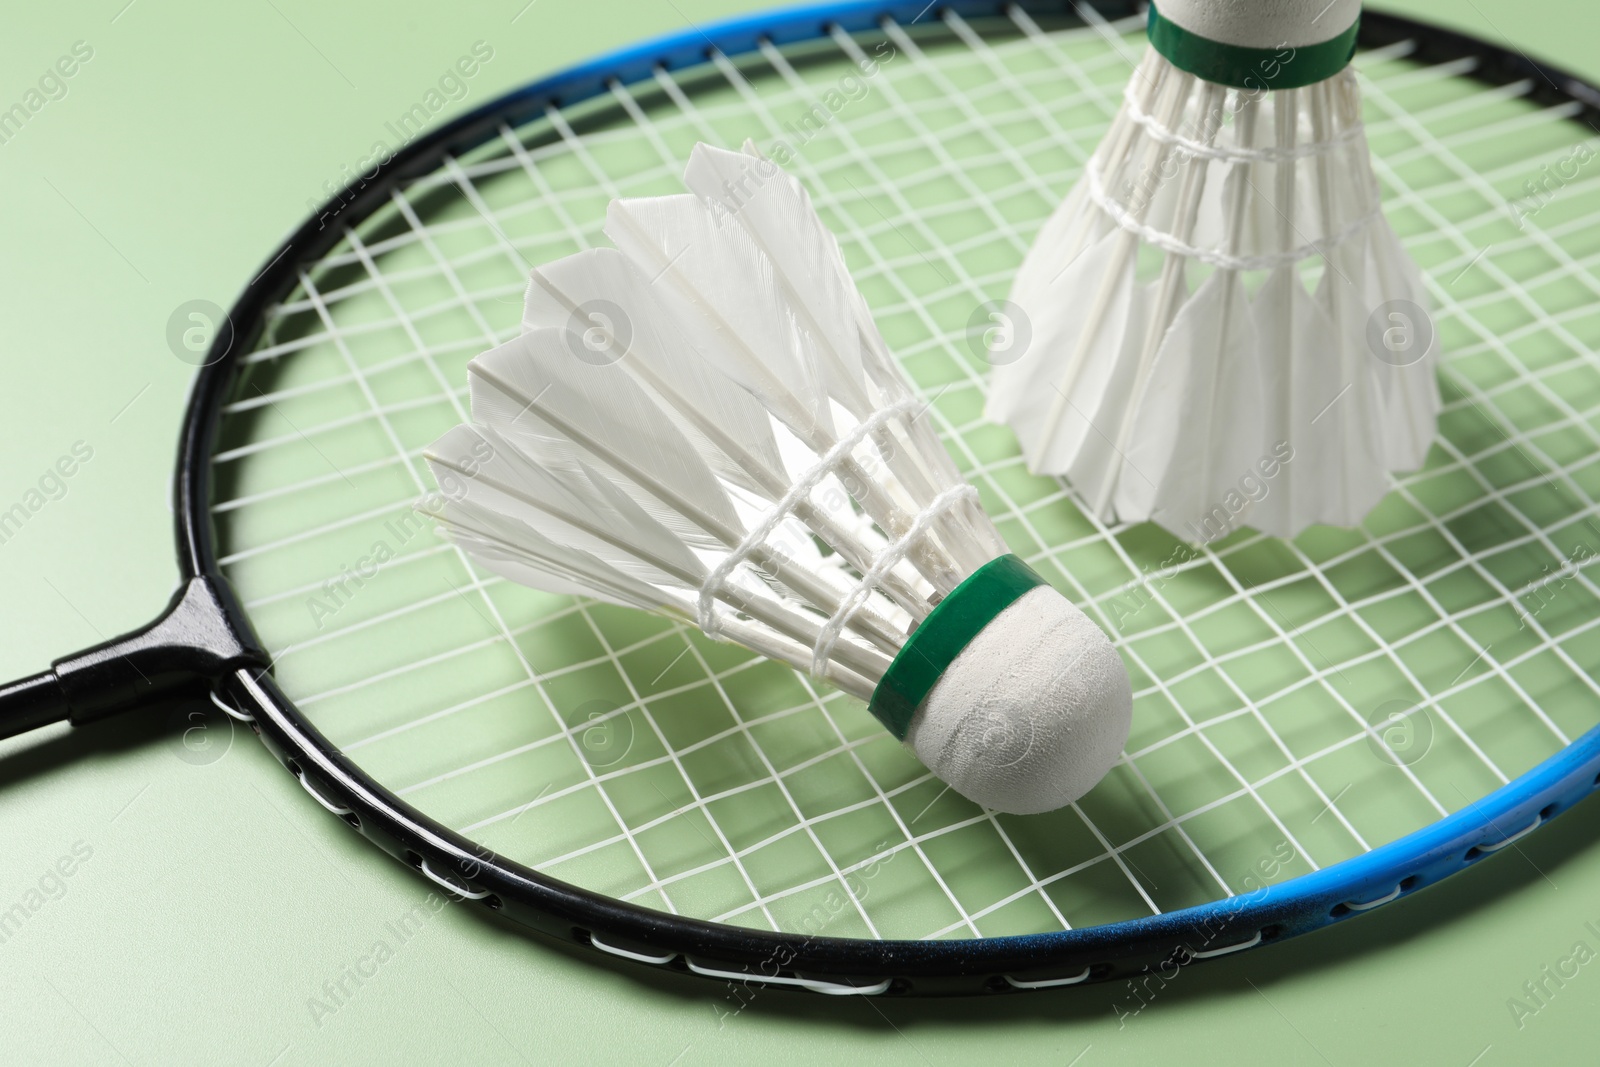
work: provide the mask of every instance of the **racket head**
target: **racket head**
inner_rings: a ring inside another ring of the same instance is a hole
[[[531,85],[410,144],[300,227],[241,296],[198,379],[185,423],[177,486],[180,550],[187,575],[224,575],[245,607],[234,617],[276,671],[239,670],[221,680],[218,700],[246,717],[318,802],[449,891],[541,932],[641,963],[841,994],[980,992],[1072,985],[1253,947],[1348,918],[1462,869],[1586,795],[1600,770],[1593,693],[1560,672],[1596,660],[1580,559],[1563,602],[1531,614],[1538,643],[1492,663],[1488,678],[1515,682],[1466,708],[1490,726],[1461,729],[1450,679],[1403,699],[1376,680],[1354,699],[1325,679],[1284,692],[1277,672],[1311,655],[1362,628],[1361,608],[1418,609],[1441,576],[1497,574],[1484,560],[1538,547],[1496,591],[1444,590],[1475,614],[1504,614],[1553,554],[1525,529],[1566,531],[1582,517],[1592,440],[1548,452],[1520,440],[1553,422],[1489,401],[1547,373],[1596,374],[1586,348],[1568,365],[1516,346],[1515,307],[1501,343],[1481,319],[1493,293],[1482,286],[1455,311],[1482,333],[1446,334],[1446,350],[1498,357],[1513,371],[1449,362],[1445,440],[1452,444],[1356,534],[1319,530],[1290,548],[1244,532],[1173,564],[1176,543],[1145,528],[1101,530],[1059,484],[1026,478],[1006,434],[976,424],[983,368],[971,309],[1001,295],[1026,239],[1081,164],[1055,138],[1029,93],[1062,79],[1081,153],[1091,150],[1120,93],[1121,57],[1143,48],[1132,21],[1062,33],[1032,4],[1017,8],[1046,38],[992,4],[950,4],[933,26],[886,34],[881,20],[911,25],[917,6],[867,3],[756,16],[642,45]],[[463,361],[516,329],[518,258],[538,263],[593,240],[609,193],[675,192],[678,161],[693,139],[801,136],[762,101],[767,90],[791,106],[833,88],[847,103],[805,141],[796,168],[841,236],[868,298],[1003,530],[1116,638],[1136,669],[1133,756],[1077,810],[1028,821],[996,820],[945,794],[850,701],[643,616],[576,605],[488,583],[424,532],[385,525],[428,486],[414,451],[460,414]],[[1457,76],[1411,86],[1449,139],[1476,123],[1525,123],[1526,101],[1554,108],[1541,150],[1571,147],[1585,84],[1468,38],[1368,12],[1363,47],[1410,46],[1368,77],[1456,69],[1517,91],[1468,99]],[[1396,113],[1372,130],[1382,178],[1407,190],[1389,210],[1428,270],[1466,256],[1430,246],[1423,191],[1472,189],[1480,173],[1406,125],[1411,112],[1386,94]],[[1240,680],[1227,667],[1254,654],[1224,634],[1250,599],[1229,582],[1284,589],[1305,577],[1338,604],[1269,635],[1283,654]],[[947,139],[931,136],[929,102],[952,86],[981,101],[985,79],[1019,95],[1009,117],[1039,127],[1013,144],[962,115]],[[445,650],[434,634],[483,626],[466,645],[500,636],[509,660],[482,667],[465,698],[411,671]],[[385,570],[424,572],[441,608],[369,645],[312,644],[326,627],[371,635],[421,582]],[[1495,457],[1530,449],[1562,476],[1554,498],[1514,504],[1528,477]],[[1584,255],[1571,207],[1539,201],[1539,235],[1570,256]],[[551,768],[453,746],[441,729],[495,739],[501,749],[566,750]],[[1554,731],[1491,729],[1508,696],[1550,706]],[[1569,297],[1518,290],[1525,317],[1560,330]],[[1461,543],[1459,519],[1486,505],[1524,532],[1467,522],[1483,543]],[[1395,665],[1445,652],[1365,633]],[[482,699],[510,660],[530,678],[498,706]],[[1458,800],[1414,785],[1436,767],[1471,784]],[[380,416],[340,453],[338,425],[363,405]],[[639,861],[621,892],[617,863],[583,860],[612,848]],[[1336,737],[1294,736],[1320,710],[1344,728]],[[1335,798],[1341,778],[1360,776],[1364,814]],[[357,407],[322,403],[343,366]],[[1002,51],[1017,84],[1006,85],[973,40]],[[984,175],[982,150],[1018,167],[1010,182]],[[418,326],[418,313],[450,304],[466,321]],[[1425,721],[1438,747],[1390,742]],[[874,118],[865,104],[892,91],[902,113]],[[1433,593],[1434,629],[1459,638],[1444,603]],[[397,359],[410,368],[388,384],[361,380]],[[1131,21],[1133,6],[1100,4],[1090,15]],[[1511,450],[1483,443],[1502,424],[1517,434]],[[1276,750],[1287,759],[1246,773],[1238,766]],[[1303,787],[1281,803],[1260,794],[1286,781]],[[617,804],[625,784],[643,786],[636,811]],[[1450,207],[1445,221],[1483,216],[1482,204]],[[287,538],[295,564],[262,563]],[[863,64],[886,41],[890,58],[869,76]],[[563,797],[588,797],[605,809],[562,809]],[[1474,117],[1460,100],[1513,109]],[[379,647],[359,676],[337,672]],[[642,140],[652,162],[623,164]],[[385,469],[373,442],[404,457]],[[1235,743],[1230,723],[1262,728]],[[1333,670],[1367,662],[1338,651]],[[521,734],[531,708],[546,724]],[[1416,538],[1407,555],[1379,549]]]

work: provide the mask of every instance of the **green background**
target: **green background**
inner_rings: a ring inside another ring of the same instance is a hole
[[[181,709],[71,735],[59,731],[0,744],[0,911],[21,899],[78,846],[64,889],[0,947],[7,999],[0,1054],[14,1062],[293,1062],[602,1059],[651,1064],[820,1059],[939,1064],[991,1057],[1064,1064],[1120,1061],[1498,1063],[1591,1058],[1600,964],[1586,967],[1519,1029],[1506,1001],[1600,927],[1600,847],[1591,840],[1594,800],[1531,839],[1439,887],[1323,934],[1186,972],[1135,1017],[1116,1016],[1136,1003],[1122,984],[967,1003],[841,1000],[764,991],[744,1004],[716,984],[597,964],[588,956],[513,936],[454,906],[435,914],[333,1014],[314,1018],[307,1001],[369,951],[432,888],[315,809],[247,731],[215,740],[205,763],[181,760]],[[0,551],[0,678],[33,672],[57,656],[147,621],[174,585],[167,499],[174,435],[193,367],[172,356],[166,326],[175,308],[197,298],[226,306],[282,236],[446,66],[481,39],[496,50],[458,110],[552,69],[643,37],[746,10],[749,0],[514,0],[420,7],[276,0],[185,7],[163,0],[13,8],[0,41],[0,107],[8,107],[80,40],[94,55],[0,152],[0,511],[17,501],[79,440],[94,454]],[[1503,40],[1585,74],[1599,73],[1600,12],[1589,5],[1410,0],[1390,6]]]

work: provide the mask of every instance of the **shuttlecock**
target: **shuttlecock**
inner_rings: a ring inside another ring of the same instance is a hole
[[[427,451],[442,492],[432,512],[447,533],[487,568],[522,584],[660,612],[813,674],[856,696],[940,778],[981,805],[1017,814],[1066,805],[1094,785],[1118,757],[1128,732],[1132,697],[1123,665],[1102,631],[1007,549],[939,442],[868,315],[836,245],[799,184],[747,144],[744,155],[699,145],[685,171],[689,195],[612,201],[605,230],[617,248],[585,251],[531,272],[521,336],[474,359],[469,368],[472,423],[455,427]]]
[[[1350,67],[1360,9],[1358,0],[1164,0],[1149,12],[1150,48],[1135,72],[1115,120],[1073,191],[1045,225],[1016,276],[1007,313],[1022,320],[996,332],[988,416],[1013,427],[1033,473],[1064,475],[1103,521],[1154,521],[1189,541],[1210,541],[1244,525],[1289,538],[1315,522],[1355,525],[1389,489],[1389,473],[1419,467],[1434,435],[1439,403],[1436,342],[1419,273],[1385,219],[1361,119],[1359,86]]]

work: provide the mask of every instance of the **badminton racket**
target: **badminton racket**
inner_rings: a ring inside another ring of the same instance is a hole
[[[1358,529],[1315,528],[1289,543],[1244,530],[1197,548],[1148,525],[1108,527],[1062,482],[1028,475],[1011,433],[981,419],[998,307],[1034,233],[1077,178],[1116,110],[1145,36],[1136,5],[917,1],[795,8],[702,27],[609,54],[518,90],[412,142],[360,177],[272,253],[216,333],[183,420],[174,487],[181,588],[156,624],[0,688],[0,734],[101,719],[163,694],[199,691],[251,727],[321,808],[459,899],[609,960],[843,996],[1002,992],[1076,985],[1223,956],[1350,920],[1510,849],[1593,790],[1600,770],[1600,590],[1596,590],[1600,296],[1600,172],[1591,167],[1598,89],[1524,56],[1459,34],[1368,10],[1354,63],[1388,218],[1425,272],[1444,358],[1439,442]],[[943,439],[1013,549],[1111,634],[1134,682],[1134,725],[1123,756],[1101,784],[1068,809],[1029,818],[988,813],[944,788],[848,696],[651,615],[513,586],[474,567],[412,511],[433,486],[421,450],[466,415],[466,361],[516,335],[528,268],[596,244],[610,198],[672,193],[695,141],[735,147],[750,137],[768,154],[783,143]]]

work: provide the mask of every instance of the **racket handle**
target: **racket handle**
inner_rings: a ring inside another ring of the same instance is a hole
[[[12,683],[0,685],[0,738],[10,737],[68,718],[70,707],[53,671],[47,671]]]

